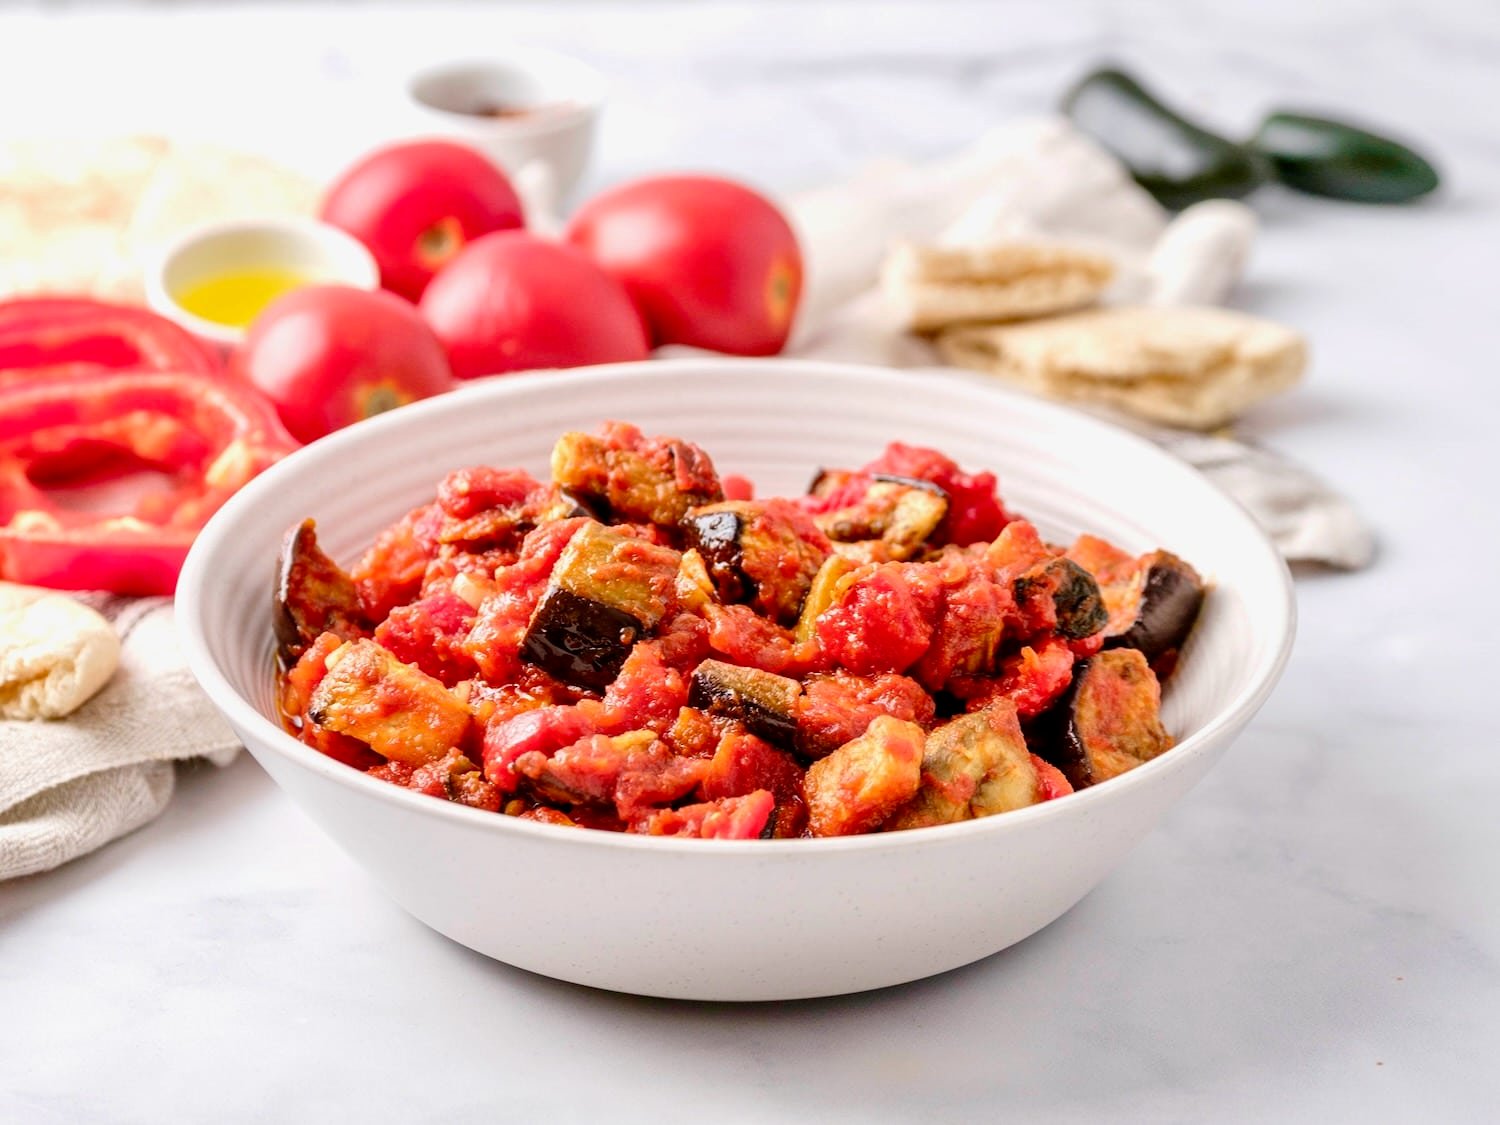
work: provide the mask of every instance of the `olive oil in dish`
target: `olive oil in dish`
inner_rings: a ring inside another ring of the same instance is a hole
[[[232,328],[245,328],[275,299],[312,281],[308,276],[283,268],[267,267],[235,271],[208,278],[186,287],[177,296],[177,301],[184,310],[207,321]]]

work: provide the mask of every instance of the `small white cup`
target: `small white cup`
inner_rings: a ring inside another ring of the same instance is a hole
[[[512,176],[536,161],[547,167],[559,199],[573,190],[586,168],[603,99],[604,80],[596,70],[575,59],[545,50],[516,48],[480,60],[446,62],[420,69],[407,80],[405,93],[415,121],[426,134],[456,139],[481,151]],[[515,111],[500,116],[495,110]]]
[[[147,305],[201,338],[230,349],[244,340],[245,330],[201,318],[181,306],[178,295],[201,283],[234,272],[262,269],[286,270],[305,278],[309,284],[340,284],[368,290],[379,289],[379,267],[366,247],[346,232],[315,219],[283,217],[213,223],[190,230],[166,248],[146,274]]]

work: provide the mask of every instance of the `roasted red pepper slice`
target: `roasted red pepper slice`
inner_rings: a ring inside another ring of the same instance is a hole
[[[189,372],[108,373],[77,374],[69,379],[0,386],[0,577],[17,582],[71,589],[105,589],[124,594],[170,594],[195,533],[231,494],[296,445],[280,425],[273,408],[249,386]],[[96,484],[137,470],[150,470],[165,480],[166,487],[138,497],[126,511],[87,511],[67,506],[43,486]]]
[[[223,367],[213,349],[174,323],[146,309],[79,298],[20,298],[0,303],[0,386],[42,378],[77,375],[103,370],[165,370],[213,375]]]

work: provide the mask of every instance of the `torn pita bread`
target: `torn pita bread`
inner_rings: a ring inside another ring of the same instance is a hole
[[[1074,245],[1025,241],[972,246],[937,246],[897,245],[887,257],[880,277],[887,304],[902,327],[915,331],[934,331],[961,324],[1002,322],[1030,318],[1084,307],[1095,302],[1114,278],[1115,268],[1111,257]]]
[[[951,329],[937,339],[939,350],[949,363],[999,376],[1056,399],[1112,405],[1153,422],[1208,431],[1226,424],[1252,404],[1292,386],[1301,377],[1307,361],[1303,336],[1279,324],[1237,311],[1211,307],[1155,306],[1100,308],[1020,324]]]
[[[120,641],[110,624],[96,611],[56,591],[0,582],[0,719],[57,719],[69,714],[98,692],[113,675],[120,656]]]
[[[205,144],[179,144],[162,138],[143,136],[88,140],[69,139],[23,140],[0,143],[0,297],[54,293],[83,294],[109,300],[143,302],[145,264],[169,241],[198,223],[259,216],[311,214],[317,205],[317,186],[310,180],[264,159]]]

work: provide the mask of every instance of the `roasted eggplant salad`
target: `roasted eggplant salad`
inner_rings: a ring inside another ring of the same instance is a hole
[[[434,498],[385,529],[349,572],[321,551],[311,520],[288,532],[274,587],[281,705],[286,727],[313,749],[395,785],[500,814],[570,826],[702,839],[833,836],[941,825],[1023,808],[1114,778],[1173,746],[1160,718],[1160,693],[1204,601],[1204,582],[1189,564],[1162,549],[1137,558],[1092,535],[1057,547],[1002,506],[992,473],[967,473],[941,453],[894,443],[863,469],[819,471],[805,497],[756,499],[748,481],[718,475],[708,454],[692,443],[609,422],[599,434],[567,433],[554,446],[549,482],[515,469],[476,467],[450,473]]]

